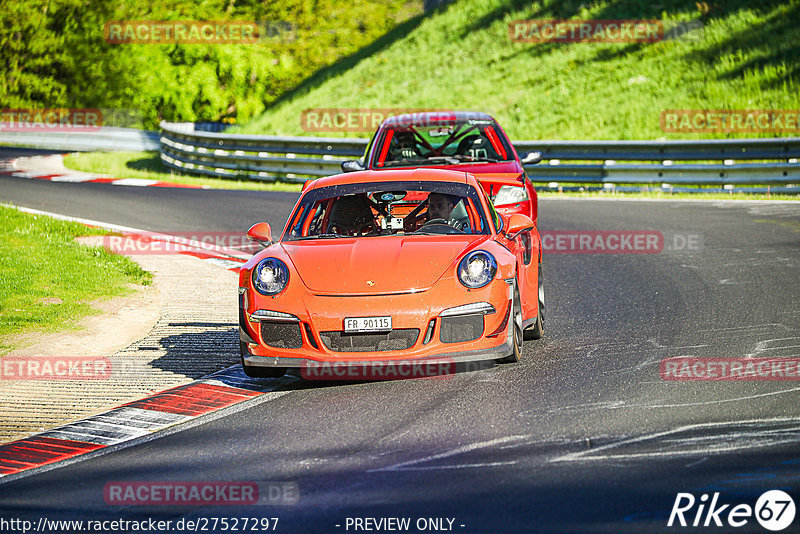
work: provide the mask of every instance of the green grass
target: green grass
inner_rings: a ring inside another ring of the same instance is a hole
[[[140,178],[221,189],[236,189],[282,191],[300,191],[302,184],[276,183],[242,180],[206,178],[175,173],[171,172],[161,164],[158,152],[88,152],[71,154],[64,158],[65,166],[74,170],[106,174],[116,178]]]
[[[641,0],[547,0],[541,1],[457,0],[428,16],[411,19],[361,51],[320,71],[273,103],[261,116],[236,130],[245,133],[304,135],[300,121],[301,111],[312,108],[418,108],[479,110],[491,113],[514,139],[651,139],[757,137],[752,133],[674,134],[661,131],[660,114],[665,109],[800,109],[800,0],[785,0],[705,2],[669,0],[654,3]],[[667,26],[701,20],[703,27],[679,38],[653,43],[573,43],[511,43],[507,25],[517,19],[661,19]],[[765,133],[762,137],[798,135]],[[326,136],[355,134],[319,133]]]
[[[103,230],[92,229],[77,223],[24,213],[10,207],[0,206],[0,355],[16,346],[15,336],[35,330],[57,331],[73,326],[77,320],[96,311],[91,305],[92,301],[130,293],[136,285],[150,285],[153,276],[127,257],[113,254],[103,247],[90,247],[75,243],[74,238],[81,236],[106,234]]]

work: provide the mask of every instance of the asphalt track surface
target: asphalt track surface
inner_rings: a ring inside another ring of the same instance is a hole
[[[453,519],[452,531],[650,532],[667,530],[667,520],[678,492],[719,494],[719,504],[750,504],[768,489],[783,489],[800,505],[800,381],[664,381],[659,374],[659,361],[669,357],[800,356],[800,203],[668,202],[547,199],[540,201],[540,223],[543,230],[657,230],[665,234],[665,250],[657,254],[550,254],[545,257],[547,315],[545,339],[526,342],[522,362],[436,379],[343,383],[280,379],[274,387],[286,393],[140,444],[5,483],[0,480],[0,518],[61,519],[279,517],[278,532],[357,532],[347,518],[409,517]],[[0,178],[0,202],[157,231],[241,231],[261,219],[280,229],[298,194],[130,187]],[[169,506],[111,506],[104,503],[102,490],[108,481],[278,481],[296,483],[299,499],[295,505],[175,507]],[[743,528],[724,527],[715,531],[766,532],[752,517]],[[667,250],[682,238],[694,235],[694,249]],[[786,532],[799,530],[800,516]],[[697,505],[685,515],[692,522]]]

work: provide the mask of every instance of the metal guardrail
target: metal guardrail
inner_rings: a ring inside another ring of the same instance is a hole
[[[631,141],[520,141],[513,143],[516,149],[523,152],[535,150],[541,152],[545,159],[586,160],[600,159],[609,160],[720,160],[729,159],[733,160],[786,159],[800,157],[800,138],[755,138],[749,139],[717,140],[713,139],[699,140]]]
[[[800,182],[800,138],[644,141],[523,141],[514,143],[516,149],[521,152],[538,150],[550,164],[525,167],[534,182],[557,181],[577,183],[599,183],[644,184],[663,183],[689,185],[774,185]],[[562,160],[603,160],[602,164],[582,164],[560,165]],[[659,163],[620,164],[616,161],[655,161]],[[686,163],[699,161],[713,163]]]
[[[721,140],[618,141],[518,141],[513,144],[520,154],[536,150],[543,155],[543,163],[524,167],[534,183],[565,183],[582,184],[715,185],[719,186],[800,184],[800,137]],[[196,131],[194,123],[173,123],[161,122],[162,133],[135,129],[105,127],[93,132],[16,132],[0,131],[0,145],[25,146],[74,151],[118,150],[127,151],[160,150],[162,162],[173,170],[220,178],[243,178],[270,181],[303,182],[307,179],[340,173],[341,161],[362,157],[368,141],[363,138],[335,138],[246,135]]]
[[[773,139],[645,141],[521,141],[513,143],[518,152],[540,151],[547,162],[524,167],[533,182],[537,183],[560,182],[594,184],[618,184],[767,185],[800,183],[800,138],[777,138]],[[224,178],[244,178],[271,181],[304,182],[307,178],[338,174],[342,160],[362,157],[368,140],[361,138],[333,138],[262,136],[201,132],[195,131],[191,123],[172,124],[164,122],[161,126],[161,158],[165,165],[180,171]],[[601,161],[594,164],[563,164],[563,161]],[[638,163],[616,163],[620,161]]]
[[[367,140],[362,138],[335,138],[263,136],[202,132],[195,131],[192,123],[171,124],[162,122],[161,149],[161,159],[168,167],[185,172],[225,178],[244,178],[271,181],[303,182],[310,177],[327,176],[341,172],[341,162],[345,160],[360,157],[366,148]]]
[[[0,131],[0,145],[42,148],[71,151],[151,151],[160,149],[160,132],[126,128],[104,127],[94,131],[73,132],[55,131],[34,131],[24,132]]]

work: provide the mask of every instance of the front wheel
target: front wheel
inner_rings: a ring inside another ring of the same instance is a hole
[[[523,335],[523,324],[521,302],[518,286],[515,281],[514,288],[514,296],[512,301],[511,318],[510,316],[511,326],[509,327],[513,329],[513,348],[510,355],[497,361],[500,363],[515,363],[520,361],[522,353],[524,340]]]
[[[263,367],[247,365],[245,361],[245,354],[249,354],[246,344],[240,340],[240,346],[241,362],[245,375],[252,378],[278,378],[284,375],[286,371],[286,368],[280,367]]]

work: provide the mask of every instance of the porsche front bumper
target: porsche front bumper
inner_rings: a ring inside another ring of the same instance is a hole
[[[281,306],[277,299],[262,298],[247,288],[240,288],[239,336],[244,346],[243,357],[245,365],[259,367],[305,368],[324,363],[334,363],[338,366],[380,366],[416,362],[439,365],[502,359],[513,352],[513,330],[510,318],[513,287],[509,281],[497,279],[484,288],[468,291],[454,279],[423,292],[386,295],[342,296],[313,294],[304,289],[282,300],[292,304]],[[343,317],[377,316],[390,315],[393,319],[393,327],[396,332],[418,330],[411,344],[398,350],[391,346],[402,342],[386,338],[382,349],[374,350],[361,348],[351,351],[339,345],[348,335],[342,332]],[[461,342],[443,334],[443,327],[454,317],[473,317],[482,315],[482,327],[477,337]],[[460,301],[453,302],[454,291],[460,293]],[[271,327],[263,329],[265,323]]]

